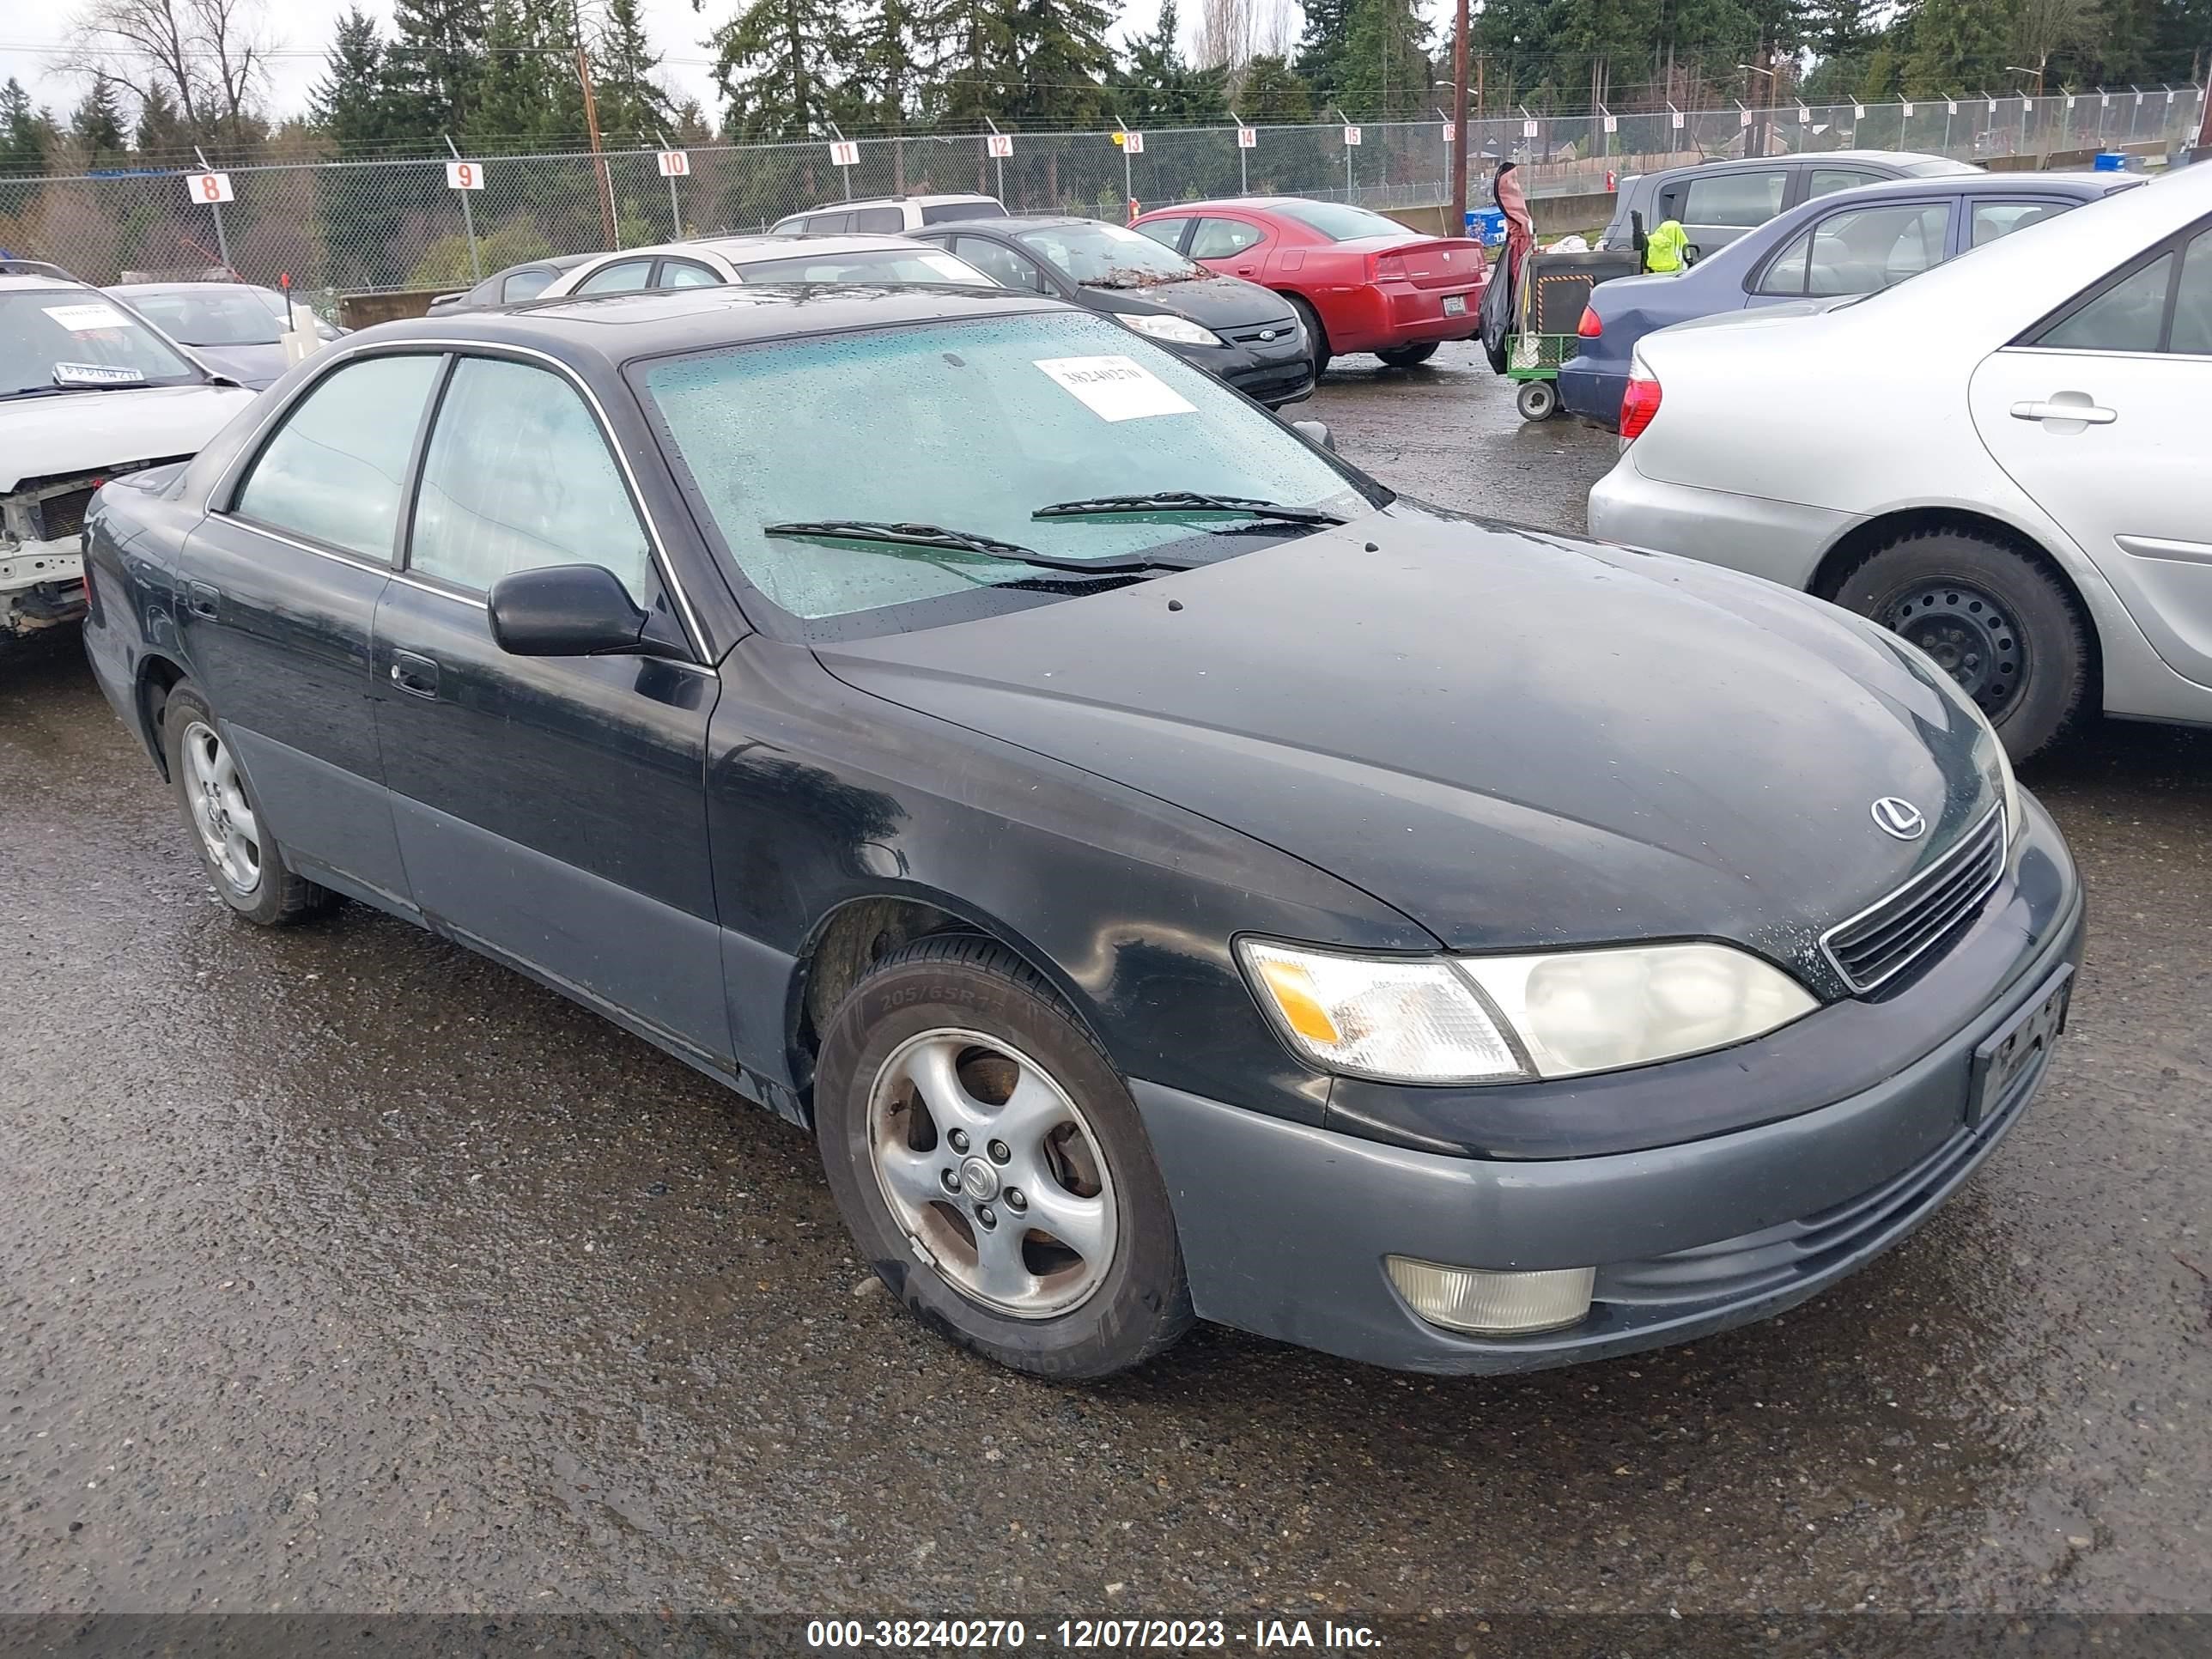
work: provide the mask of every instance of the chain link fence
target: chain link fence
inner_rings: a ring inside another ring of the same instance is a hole
[[[303,293],[459,288],[504,266],[552,255],[764,228],[782,215],[840,199],[939,191],[990,191],[1013,210],[1123,218],[1133,208],[1232,194],[1296,194],[1389,209],[1437,204],[1448,198],[1449,147],[1443,119],[1346,127],[1333,125],[1261,126],[1244,143],[1233,125],[1145,132],[1139,146],[1117,144],[1111,131],[1013,136],[1010,154],[994,157],[984,136],[915,136],[858,140],[856,161],[839,167],[827,143],[690,149],[673,179],[652,151],[505,156],[477,161],[481,188],[454,190],[442,160],[246,166],[228,171],[233,199],[219,207],[194,198],[181,172],[165,170],[0,179],[0,252],[52,261],[93,282],[222,275],[270,284],[284,275]],[[1536,196],[1605,191],[1608,177],[1708,158],[1856,149],[1911,149],[1981,162],[2134,146],[2172,149],[2190,141],[2203,115],[2205,91],[2189,88],[1769,109],[1507,117],[1470,124],[1478,197],[1499,159],[1522,161]]]

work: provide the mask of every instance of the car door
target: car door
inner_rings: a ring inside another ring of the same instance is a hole
[[[1262,226],[1244,219],[1224,215],[1206,215],[1199,218],[1188,240],[1187,257],[1217,273],[1256,281],[1263,275],[1271,250],[1269,234]]]
[[[1001,284],[1018,291],[1058,296],[1061,290],[1038,263],[1024,252],[998,239],[973,234],[954,234],[945,237],[927,239],[945,241],[952,253],[981,269]]]
[[[443,362],[442,353],[414,351],[351,356],[307,386],[216,494],[183,552],[178,622],[185,657],[244,769],[266,824],[298,869],[343,890],[404,906],[409,892],[381,771],[373,709],[372,635],[375,610],[392,571],[404,482]]]
[[[2199,684],[2212,684],[2212,468],[2205,465],[2206,410],[2212,410],[2212,222],[2202,222],[2130,262],[1976,368],[1969,391],[1973,421],[1983,442],[2014,481],[2050,514],[2106,574],[2146,635],[2172,668]]]
[[[1953,203],[1940,198],[1843,204],[1810,222],[1754,273],[1746,301],[1752,307],[1796,300],[1845,297],[1876,292],[1943,261],[1949,251]]]
[[[1187,215],[1152,218],[1131,227],[1140,234],[1176,252],[1183,252],[1196,221]]]
[[[513,356],[457,356],[422,447],[401,565],[376,612],[376,726],[413,901],[431,924],[513,961],[702,1057],[726,1060],[730,1040],[705,830],[703,741],[720,681],[705,665],[644,656],[526,659],[504,653],[490,635],[485,597],[500,576],[524,568],[588,562],[613,571],[641,607],[671,617],[681,608],[654,556],[655,540],[601,418],[574,379],[544,363]]]
[[[1680,206],[1662,212],[1662,218],[1674,217],[1682,223],[1689,243],[1705,258],[1783,211],[1790,183],[1789,170],[1779,167],[1700,173],[1665,192],[1662,201],[1679,199]]]

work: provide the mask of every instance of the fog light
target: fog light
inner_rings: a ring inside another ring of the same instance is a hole
[[[1391,1255],[1385,1260],[1390,1279],[1420,1317],[1434,1325],[1481,1335],[1517,1335],[1564,1328],[1584,1319],[1592,1302],[1595,1267],[1527,1272],[1498,1272],[1446,1266]]]

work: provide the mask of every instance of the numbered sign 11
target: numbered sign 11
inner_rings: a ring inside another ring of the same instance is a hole
[[[848,167],[857,165],[860,159],[859,145],[856,141],[840,140],[832,143],[830,147],[833,164],[841,167]]]

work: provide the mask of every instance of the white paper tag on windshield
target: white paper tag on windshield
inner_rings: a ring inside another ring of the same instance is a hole
[[[112,307],[102,303],[84,303],[43,307],[46,315],[71,332],[87,332],[107,329],[121,329],[128,326],[128,321],[123,314]]]
[[[924,253],[919,257],[924,265],[941,276],[955,282],[972,283],[977,274],[961,260],[947,255],[936,253]]]
[[[1129,356],[1117,355],[1036,360],[1036,366],[1103,418],[1109,422],[1196,411],[1193,404]]]
[[[64,362],[54,364],[52,379],[62,385],[141,384],[144,378],[139,371],[127,367]]]

